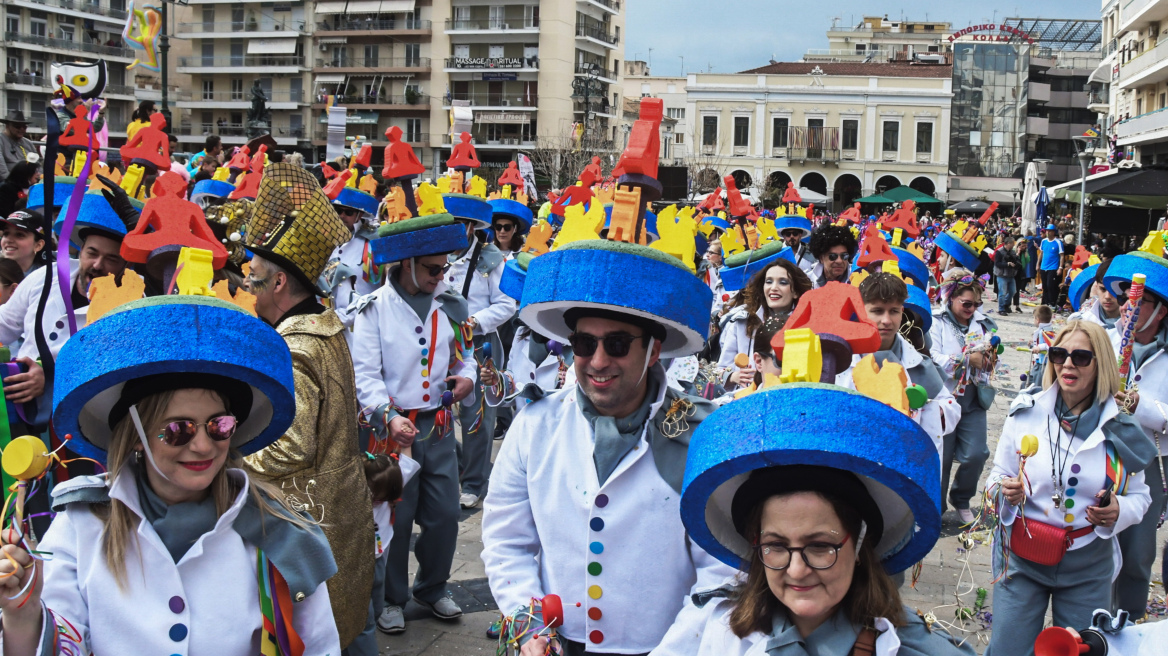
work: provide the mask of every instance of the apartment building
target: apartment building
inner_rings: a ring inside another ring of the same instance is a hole
[[[1168,46],[1168,0],[1132,0],[1128,2],[1104,2],[1104,15],[1113,14],[1115,59],[1110,86],[1114,91],[1108,122],[1117,147],[1124,150],[1136,160],[1144,164],[1168,164]]]
[[[628,136],[638,115],[634,108],[639,109],[639,98],[651,97],[662,99],[665,113],[661,136],[661,161],[667,165],[681,165],[692,152],[691,129],[686,119],[687,105],[686,87],[688,78],[675,76],[653,76],[647,62],[638,60],[625,61],[623,87],[626,93],[625,116],[620,126],[618,148],[622,149],[628,144]]]
[[[882,17],[865,16],[856,25],[845,25],[840,18],[835,18],[827,32],[828,47],[824,49],[809,49],[804,56],[803,61],[834,62],[911,61],[921,57],[938,61],[952,49],[952,31],[950,22],[892,20],[886,15]]]
[[[5,36],[2,47],[6,64],[6,73],[3,82],[4,111],[21,110],[30,121],[29,133],[34,139],[45,132],[45,111],[53,94],[49,78],[51,62],[106,60],[108,73],[106,92],[110,144],[116,146],[125,143],[125,126],[140,99],[161,100],[161,87],[159,75],[139,67],[129,71],[125,68],[135,60],[134,52],[124,46],[121,35],[127,17],[125,0],[4,0]]]

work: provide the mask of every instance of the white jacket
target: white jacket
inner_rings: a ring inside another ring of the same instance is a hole
[[[506,371],[511,374],[515,387],[507,393],[513,393],[522,390],[526,385],[535,384],[550,394],[556,390],[559,375],[560,357],[550,353],[539,365],[532,363],[528,355],[532,332],[522,329],[515,332]],[[516,397],[511,401],[497,395],[494,388],[484,388],[484,396],[486,403],[492,407],[514,404],[517,409],[531,402],[523,397]],[[568,365],[562,389],[574,386],[576,381],[574,367]]]
[[[563,637],[586,644],[594,652],[644,653],[653,649],[675,622],[692,625],[678,615],[690,593],[718,587],[736,573],[691,542],[680,519],[679,494],[661,478],[644,433],[637,447],[623,459],[604,485],[599,485],[593,457],[594,433],[577,403],[575,388],[568,388],[525,407],[516,416],[494,464],[482,518],[483,560],[492,593],[502,613],[508,614],[551,592],[564,600]],[[661,408],[666,387],[662,382],[650,416]],[[662,367],[654,366],[651,374],[663,381]]]
[[[1133,412],[1133,416],[1143,427],[1149,438],[1158,441],[1160,456],[1168,456],[1168,392],[1168,357],[1162,349],[1143,362],[1139,369],[1129,368],[1128,386],[1138,385],[1139,403]],[[1118,358],[1122,335],[1117,331],[1109,331],[1113,347]]]
[[[494,332],[518,311],[518,302],[501,291],[499,286],[506,261],[505,257],[489,273],[475,272],[467,294],[470,315],[476,320],[476,334],[483,335]],[[448,287],[461,295],[477,236],[467,250],[460,258],[451,261],[452,265],[445,278]],[[497,356],[495,361],[501,361],[501,357]]]
[[[1094,495],[1106,485],[1105,436],[1101,427],[1120,412],[1114,400],[1109,399],[1103,409],[1098,426],[1090,434],[1076,436],[1063,470],[1064,503],[1074,505],[1068,510],[1056,510],[1052,498],[1055,488],[1051,477],[1058,467],[1052,465],[1051,442],[1058,438],[1066,451],[1070,435],[1063,431],[1054,410],[1058,396],[1056,384],[1032,397],[1024,394],[1018,397],[1003,427],[994,458],[994,463],[986,484],[987,489],[1002,479],[1018,475],[1022,436],[1035,435],[1039,440],[1039,448],[1035,455],[1028,458],[1025,469],[1030,485],[1025,487],[1028,496],[1023,508],[1025,519],[1076,530],[1089,526],[1085,508],[1097,504]],[[1119,503],[1119,515],[1114,526],[1105,527],[1096,526],[1093,532],[1074,541],[1069,550],[1079,549],[1098,538],[1110,539],[1128,527],[1141,521],[1151,502],[1143,471],[1130,474],[1125,495],[1117,495],[1113,498]],[[1018,516],[1019,507],[1004,502],[1001,509],[1002,524],[1011,526]],[[1118,543],[1114,543],[1114,572],[1118,574],[1121,561]],[[1069,524],[1064,515],[1069,515],[1072,520]],[[1032,399],[1033,407],[1025,406]],[[1059,454],[1060,460],[1069,454]]]
[[[447,388],[446,377],[454,375],[476,380],[477,365],[468,350],[461,362],[455,360],[455,349],[460,348],[451,319],[443,311],[439,300],[433,298],[424,323],[420,321],[418,315],[401,297],[390,282],[362,299],[354,325],[353,365],[360,408],[372,410],[392,400],[398,407],[408,410],[433,410],[441,407],[441,395]],[[463,400],[463,404],[472,404],[475,398],[472,393]],[[437,339],[431,344],[435,320],[437,324]],[[444,292],[445,286],[440,282],[435,295]]]
[[[126,553],[126,589],[121,589],[107,567],[102,546],[103,522],[85,505],[74,505],[57,515],[39,548],[53,553],[51,560],[46,559],[42,603],[78,630],[83,643],[77,654],[184,654],[192,656],[251,656],[260,653],[261,614],[257,584],[257,549],[244,541],[231,525],[247,501],[247,475],[239,469],[230,472],[246,484],[212,530],[201,536],[177,564],[149,522],[143,520],[133,475],[118,476],[109,489],[110,498],[122,501],[140,520]],[[340,644],[325,582],[312,591],[290,590],[293,600],[302,592],[310,593],[294,606],[293,624],[305,644],[305,656],[340,656]],[[93,482],[92,476],[58,485],[56,494]]]
[[[349,271],[349,275],[340,277],[330,294],[331,305],[346,329],[345,334],[351,349],[353,345],[352,331],[357,312],[357,302],[359,298],[375,291],[381,286],[367,281],[362,269],[365,251],[369,246],[369,241],[363,237],[356,236],[335,249],[329,261],[330,265],[334,262]]]
[[[958,381],[952,377],[955,368],[964,358],[967,335],[982,336],[990,332],[986,316],[978,309],[972,317],[968,333],[964,336],[944,315],[945,307],[933,309],[934,320],[930,329],[932,359],[941,369],[947,387],[952,392],[956,387]]]
[[[735,357],[739,354],[746,354],[751,361],[749,366],[753,366],[754,341],[753,336],[747,334],[747,324],[748,312],[745,305],[740,305],[731,310],[723,327],[719,338],[721,349],[718,366],[736,371]],[[765,321],[765,317],[762,307],[755,313],[761,321]]]

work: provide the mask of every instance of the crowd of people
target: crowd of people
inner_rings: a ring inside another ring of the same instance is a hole
[[[484,628],[500,649],[528,656],[547,654],[973,654],[975,644],[903,604],[899,590],[940,537],[942,513],[994,536],[993,628],[986,654],[1033,654],[1049,608],[1055,626],[1096,633],[1119,653],[1155,654],[1168,635],[1145,617],[1166,504],[1164,432],[1168,430],[1168,237],[1160,231],[1137,242],[1092,237],[1091,247],[1062,240],[1058,224],[1026,227],[1014,216],[925,216],[910,202],[880,216],[809,209],[792,186],[773,210],[751,206],[733,185],[689,207],[656,203],[660,101],[645,98],[625,152],[606,175],[596,158],[573,187],[538,197],[514,164],[495,182],[474,175],[480,162],[468,137],[454,147],[443,177],[414,186],[425,170],[398,129],[375,171],[367,148],[335,163],[305,167],[262,138],[229,153],[214,136],[186,165],[171,160],[162,115],[141,107],[119,167],[99,166],[91,149],[79,176],[30,177],[0,222],[0,341],[7,349],[5,449],[28,448],[30,465],[3,464],[9,490],[0,542],[0,642],[4,653],[377,654],[377,633],[405,633],[407,602],[447,621],[463,615],[448,589],[462,511],[482,506],[482,557],[500,619]],[[1034,307],[1031,371],[1010,407],[987,477],[988,424],[1002,344],[994,317]],[[997,315],[984,305],[996,289]]]

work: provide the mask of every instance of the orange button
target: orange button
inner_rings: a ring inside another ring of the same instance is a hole
[[[590,620],[597,621],[602,618],[602,612],[599,608],[595,607],[588,608],[587,614]]]

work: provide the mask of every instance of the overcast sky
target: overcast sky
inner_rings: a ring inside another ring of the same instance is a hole
[[[888,12],[890,19],[949,21],[955,31],[969,25],[1001,20],[1008,17],[1080,19],[1099,19],[1102,2],[1098,0],[988,0],[960,3],[949,0],[902,0],[898,2],[867,0],[719,0],[624,0],[627,13],[625,59],[651,61],[653,75],[679,75],[683,72],[736,72],[767,64],[771,57],[778,61],[798,61],[807,49],[827,47],[826,31],[835,17],[841,18],[841,25],[856,25],[864,15],[882,16]],[[950,7],[939,12],[941,5]]]

